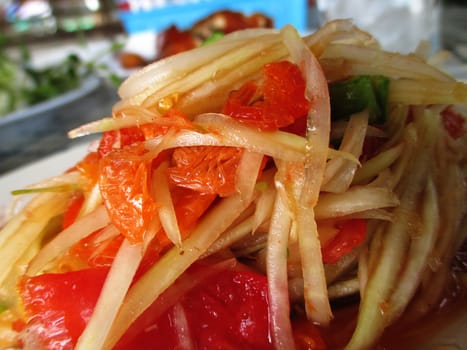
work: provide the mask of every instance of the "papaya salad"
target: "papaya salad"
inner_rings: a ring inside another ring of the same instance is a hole
[[[102,137],[89,147],[89,153],[67,172],[14,192],[8,220],[0,232],[0,348],[36,349],[366,349],[379,345],[386,332],[403,320],[408,329],[424,318],[435,318],[446,297],[446,290],[455,283],[457,296],[465,291],[465,271],[453,269],[453,262],[466,237],[466,123],[462,105],[467,105],[467,86],[435,67],[420,50],[408,55],[384,51],[370,34],[361,30],[347,20],[335,20],[308,36],[301,36],[291,25],[280,29],[252,29],[231,33],[212,43],[157,61],[130,76],[119,88],[120,101],[114,105],[111,115],[68,132],[72,138],[95,133]],[[344,324],[335,322],[340,308],[347,304],[355,305],[355,314]]]

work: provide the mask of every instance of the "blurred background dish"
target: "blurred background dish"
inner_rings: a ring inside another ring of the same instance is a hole
[[[2,226],[3,218],[6,213],[7,209],[13,198],[11,194],[12,190],[23,188],[29,185],[57,175],[64,172],[85,156],[88,150],[89,145],[89,141],[80,143],[68,148],[36,161],[29,162],[20,166],[9,172],[0,175],[0,227]]]
[[[5,0],[0,6],[0,43],[17,64],[26,50],[31,67],[45,68],[74,55],[84,63],[84,68],[89,69],[89,63],[93,63],[92,74],[99,76],[100,82],[95,79],[87,79],[70,91],[61,88],[62,96],[50,96],[50,100],[28,107],[28,103],[18,103],[14,108],[0,114],[4,115],[0,125],[0,174],[11,171],[24,164],[74,146],[84,140],[69,140],[66,135],[68,131],[79,125],[111,114],[112,105],[117,101],[117,87],[119,82],[143,65],[160,58],[160,45],[165,41],[165,47],[171,47],[172,37],[166,34],[175,27],[178,34],[189,31],[193,23],[203,23],[203,18],[212,16],[215,10],[239,11],[234,15],[245,20],[259,17],[268,19],[266,25],[279,27],[289,23],[304,31],[307,26],[307,2],[303,0],[294,0],[290,2],[257,0],[232,2],[223,0],[179,1],[168,1],[58,0]],[[25,79],[17,76],[7,79],[7,83],[23,84]],[[209,32],[212,23],[218,23],[219,16],[204,23]],[[0,83],[0,105],[2,93]],[[135,66],[134,59],[140,60]]]
[[[152,0],[117,0],[117,13],[123,24],[126,31],[130,34],[147,31],[154,31],[159,32],[174,24],[183,30],[191,27],[199,20],[210,15],[215,12],[223,10],[228,10],[242,13],[249,16],[255,13],[260,13],[271,18],[274,22],[274,25],[279,28],[287,24],[293,24],[299,31],[303,31],[308,28],[307,19],[308,1],[304,0],[291,0],[287,1],[279,0],[239,0],[235,1],[225,0],[200,0],[196,1]]]
[[[20,108],[10,113],[0,117],[0,127],[9,123],[13,123],[26,118],[40,118],[40,116],[46,114],[55,109],[63,108],[72,103],[84,97],[97,89],[102,83],[99,77],[95,76],[89,76],[84,78],[79,87],[64,93],[58,96],[33,105]]]
[[[440,19],[440,38],[442,47],[453,52],[458,57],[465,62],[467,61],[467,1],[463,0],[442,0],[441,14]]]
[[[113,10],[115,6],[113,0],[49,0],[50,5],[57,24],[57,29],[69,32],[83,31],[105,26],[116,21],[115,13]]]
[[[0,120],[0,175],[15,170],[19,167],[64,150],[69,149],[81,144],[89,143],[96,136],[92,136],[71,140],[67,136],[68,131],[84,123],[93,121],[98,118],[110,115],[111,108],[117,99],[115,88],[109,86],[96,76],[85,79],[80,87],[53,99],[42,103],[13,113]]]
[[[366,0],[356,0],[352,1],[338,0],[317,0],[317,4],[321,23],[338,18],[352,18],[356,25],[373,34],[379,41],[383,47],[391,51],[397,51],[405,53],[413,52],[416,48],[420,41],[428,41],[432,46],[434,51],[439,50],[439,24],[440,2],[436,0],[374,0],[370,1]]]

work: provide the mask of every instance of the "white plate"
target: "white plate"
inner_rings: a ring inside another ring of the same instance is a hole
[[[467,64],[460,63],[458,64],[454,64],[444,67],[447,72],[451,75],[457,80],[467,83]]]
[[[79,99],[87,95],[98,88],[100,84],[100,79],[96,76],[92,75],[85,78],[79,88],[67,92],[59,96],[43,102],[28,107],[22,108],[3,116],[0,116],[0,126],[23,119],[33,117],[63,106]]]
[[[57,175],[70,168],[85,156],[89,148],[89,143],[84,143],[72,147],[64,151],[52,155],[9,172],[0,176],[0,210],[4,209],[12,199],[11,191],[23,188],[26,186]]]

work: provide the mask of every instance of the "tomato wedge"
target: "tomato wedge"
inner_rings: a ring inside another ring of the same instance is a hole
[[[83,159],[77,163],[73,169],[79,171],[82,176],[86,181],[83,189],[86,191],[90,191],[94,185],[98,182],[99,174],[99,164],[101,157],[97,152],[89,152]]]
[[[175,208],[176,215],[179,227],[183,237],[185,238],[201,217],[215,200],[217,196],[217,194],[203,193],[182,187],[175,186],[171,191],[172,196]]]
[[[250,270],[238,263],[213,270],[212,265],[199,263],[189,269],[199,276],[209,275],[185,291],[181,298],[174,301],[180,306],[185,319],[190,340],[197,349],[273,349],[269,335],[268,315],[267,281],[265,276]],[[23,333],[26,348],[40,348],[58,350],[72,350],[91,315],[109,268],[91,268],[59,274],[48,274],[32,277],[24,277],[19,286],[19,290],[27,317]],[[176,323],[174,306],[170,305],[157,319],[149,319],[150,324],[143,327],[136,321],[129,332],[130,338],[124,336],[115,348],[116,350],[137,349],[173,349],[180,348],[180,329]],[[175,283],[166,293],[176,293],[173,289],[179,287]],[[193,275],[189,273],[185,279],[190,281]],[[152,313],[156,311],[150,308],[146,311]]]
[[[182,341],[188,341],[197,349],[273,349],[269,335],[267,296],[267,278],[238,264],[236,267],[221,270],[208,277],[188,291],[179,300],[177,306],[186,322],[187,329],[183,329],[185,340],[180,334],[182,330],[177,327],[177,313],[172,305],[158,319],[151,319],[148,313],[155,312],[150,307],[144,315],[144,322],[136,321],[128,334],[121,339],[114,350],[147,349],[180,349]],[[211,266],[205,266],[197,273],[207,273]],[[178,287],[176,283],[165,293],[177,293],[172,289]]]
[[[64,216],[62,224],[63,229],[64,229],[71,225],[76,219],[83,204],[84,200],[84,196],[82,192],[79,192],[72,196],[72,197],[64,214]]]
[[[310,321],[306,320],[300,320],[295,322],[294,321],[293,334],[294,332],[295,343],[297,350],[326,350],[327,348],[326,343],[321,334],[319,328]]]
[[[94,268],[58,274],[45,274],[37,276],[23,278],[18,285],[27,318],[27,323],[23,332],[23,340],[27,349],[72,350],[78,338],[84,329],[86,324],[90,318],[109,268]]]
[[[99,230],[81,240],[72,247],[70,249],[67,255],[62,259],[66,265],[66,259],[71,259],[73,261],[78,258],[77,263],[81,263],[88,267],[110,267],[123,241],[124,235],[119,235],[108,237],[102,237],[104,230]]]
[[[113,223],[128,240],[133,243],[137,243],[142,241],[147,228],[150,227],[151,220],[157,217],[157,205],[150,193],[150,181],[152,162],[149,160],[142,161],[140,158],[145,152],[143,145],[138,145],[114,150],[101,159],[99,186],[106,208]]]
[[[186,147],[178,148],[174,151],[172,159],[173,166],[169,167],[168,172],[169,179],[173,184],[199,192],[209,194],[217,194],[221,196],[229,196],[235,192],[236,171],[243,151],[242,149],[233,147],[221,147],[197,146],[195,147]]]
[[[231,92],[223,109],[224,113],[242,122],[253,126],[263,130],[273,131],[293,124],[296,120],[306,116],[311,105],[309,101],[305,98],[306,83],[298,66],[288,61],[283,61],[279,62],[275,62],[264,65],[263,70],[264,81],[262,85],[258,86],[253,82],[246,82],[239,90]]]
[[[337,262],[340,258],[349,253],[357,246],[364,242],[366,235],[366,221],[362,219],[351,219],[337,224],[338,232],[336,236],[334,237],[322,247],[322,258],[325,263],[333,264]]]
[[[142,129],[138,127],[131,127],[125,128],[104,132],[99,143],[98,152],[100,156],[104,156],[108,154],[112,149],[117,148],[123,148],[126,146],[145,140],[145,135]]]

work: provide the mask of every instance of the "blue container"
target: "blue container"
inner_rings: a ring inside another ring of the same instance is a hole
[[[275,28],[281,28],[287,24],[291,24],[300,31],[305,31],[307,28],[307,0],[207,0],[190,1],[176,1],[160,6],[145,10],[135,10],[119,11],[118,13],[126,31],[130,34],[140,32],[149,31],[160,32],[174,24],[180,29],[188,29],[196,22],[216,11],[223,10],[229,10],[241,12],[246,15],[250,15],[256,12],[261,13],[273,19]]]

